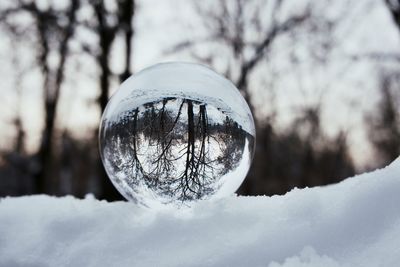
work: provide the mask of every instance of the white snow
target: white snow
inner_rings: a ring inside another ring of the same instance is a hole
[[[328,266],[397,266],[400,262],[400,158],[384,169],[350,178],[336,185],[299,190],[295,189],[283,196],[265,197],[232,197],[214,202],[199,202],[193,208],[176,210],[169,207],[159,210],[147,210],[132,203],[99,201],[90,196],[83,200],[70,197],[57,198],[43,195],[14,198],[4,198],[0,200],[0,266],[189,266]]]

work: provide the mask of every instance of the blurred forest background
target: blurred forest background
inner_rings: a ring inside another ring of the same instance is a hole
[[[257,129],[257,142],[254,162],[247,178],[237,193],[244,195],[282,194],[293,188],[330,184],[352,175],[386,165],[400,155],[400,0],[217,0],[213,1],[177,0],[5,0],[0,2],[0,88],[1,92],[0,117],[0,196],[44,193],[54,195],[71,194],[80,197],[92,192],[98,198],[111,200],[122,199],[106,176],[99,157],[97,137],[99,120],[109,98],[123,80],[145,67],[164,61],[191,61],[208,65],[234,82],[249,104],[255,116]]]

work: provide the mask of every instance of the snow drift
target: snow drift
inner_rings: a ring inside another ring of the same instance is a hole
[[[83,200],[70,197],[57,198],[46,196],[31,196],[15,198],[4,198],[0,200],[0,266],[272,266],[397,266],[400,262],[400,158],[386,168],[347,179],[336,185],[299,190],[295,189],[283,196],[263,197],[232,197],[214,202],[199,202],[193,208],[176,210],[168,208],[156,211],[139,207],[132,203],[99,201],[89,196]]]

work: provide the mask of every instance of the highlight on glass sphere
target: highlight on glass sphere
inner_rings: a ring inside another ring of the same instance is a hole
[[[99,138],[101,157],[107,173],[117,190],[127,199],[148,207],[152,207],[164,204],[183,205],[188,206],[197,200],[222,198],[233,194],[244,180],[252,161],[255,143],[255,130],[254,121],[249,107],[237,88],[228,80],[207,67],[197,64],[176,62],[159,64],[146,69],[128,78],[111,98],[102,116]]]

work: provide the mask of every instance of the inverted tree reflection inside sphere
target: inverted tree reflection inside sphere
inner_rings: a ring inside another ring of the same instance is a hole
[[[233,194],[245,178],[251,163],[255,141],[254,122],[250,111],[245,101],[233,84],[213,71],[200,65],[185,63],[164,63],[144,70],[125,81],[109,102],[103,115],[100,127],[100,153],[107,173],[114,185],[126,199],[148,206],[163,204],[188,204],[199,199],[219,198]]]

